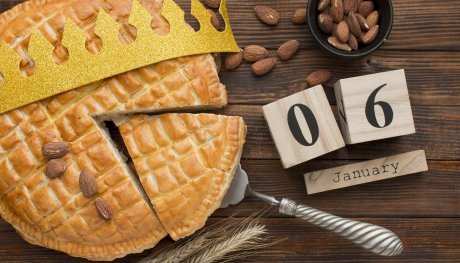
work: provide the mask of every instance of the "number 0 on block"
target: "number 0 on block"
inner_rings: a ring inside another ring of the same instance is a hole
[[[342,79],[336,83],[334,87],[337,101],[339,117],[341,125],[343,136],[347,144],[352,144],[381,139],[415,133],[415,129],[409,97],[404,70],[391,71],[346,79]]]
[[[327,153],[345,146],[345,145],[338,126],[332,112],[322,86],[319,85],[274,102],[263,107],[264,116],[268,124],[269,128],[277,149],[280,155],[284,168],[288,168]]]

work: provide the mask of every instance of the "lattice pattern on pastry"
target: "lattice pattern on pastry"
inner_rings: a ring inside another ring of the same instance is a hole
[[[117,151],[112,146],[92,116],[110,113],[125,113],[129,111],[151,111],[186,106],[221,107],[227,102],[225,88],[219,82],[213,59],[209,54],[169,60],[112,77],[0,115],[0,213],[4,219],[13,224],[27,241],[60,250],[76,256],[107,260],[150,247],[165,235],[164,230],[142,197]],[[63,14],[67,15],[87,33],[87,48],[96,52],[102,46],[94,32],[94,17],[101,6],[122,25],[121,34],[130,34],[127,22],[131,1],[110,0],[106,1],[95,0],[45,1],[41,1],[35,12],[40,15],[31,17],[30,12],[1,14],[0,19],[0,39],[12,46],[23,59],[21,66],[27,74],[33,71],[33,62],[27,53],[29,35],[33,28],[39,26],[42,33],[56,48],[54,54],[58,61],[64,61],[66,55],[61,46],[62,30],[65,21]],[[108,223],[100,221],[93,204],[93,199],[83,198],[78,187],[78,176],[82,168],[92,169],[96,175],[100,194],[95,197],[105,196],[116,211],[114,219]],[[51,180],[43,174],[46,163],[41,154],[41,145],[53,141],[68,141],[72,143],[72,153],[65,157],[68,165],[67,171],[62,177]],[[153,17],[152,28],[161,34],[168,31],[167,23],[160,15],[160,0],[140,0]]]
[[[245,136],[245,125],[240,117],[232,117],[207,114],[165,114],[152,117],[142,115],[128,120],[120,125],[120,131],[131,156],[143,186],[151,200],[159,218],[173,239],[178,239],[192,233],[197,229],[204,225],[207,218],[218,206],[232,179],[235,167],[238,163]]]
[[[163,86],[173,91],[163,96],[170,98],[165,105],[150,105],[150,109],[165,107],[176,107],[185,104],[181,102],[174,103],[174,91],[188,90],[196,101],[187,100],[191,105],[212,103],[212,99],[219,104],[224,104],[225,96],[212,65],[205,55],[167,61],[140,69],[135,72],[128,72],[110,79],[71,91],[42,102],[34,104],[0,115],[1,124],[0,155],[0,169],[3,175],[0,179],[0,195],[11,211],[20,216],[20,220],[50,236],[56,235],[63,239],[85,241],[88,237],[81,236],[86,231],[71,231],[71,227],[81,228],[82,224],[74,223],[88,221],[69,220],[68,215],[81,210],[65,210],[74,205],[84,211],[83,206],[94,213],[89,215],[99,219],[91,202],[78,193],[78,175],[82,168],[92,168],[95,174],[103,173],[105,164],[115,165],[116,161],[99,160],[101,156],[106,156],[110,150],[103,147],[89,147],[80,141],[104,141],[100,128],[91,115],[95,115],[126,108],[129,103],[135,107],[146,107],[141,104],[135,105],[136,98],[133,94],[140,93],[139,97],[147,98],[155,86]],[[68,161],[69,168],[62,178],[50,181],[43,173],[45,162],[40,151],[42,145],[48,142],[61,140],[73,142],[72,147],[75,156]],[[180,77],[184,78],[180,87],[170,85]],[[208,81],[217,86],[218,92],[208,91],[216,87],[209,86]],[[130,227],[126,227],[124,237],[134,230]],[[195,67],[209,70],[197,73]],[[106,242],[110,240],[105,237],[99,240]],[[70,224],[58,225],[68,220]],[[125,170],[124,179],[129,178]],[[119,234],[120,240],[124,236]],[[72,197],[71,202],[67,200]]]

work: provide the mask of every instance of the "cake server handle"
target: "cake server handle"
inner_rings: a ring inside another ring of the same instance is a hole
[[[299,204],[287,198],[283,198],[279,204],[279,211],[280,213],[297,217],[322,228],[333,232],[361,247],[376,254],[383,256],[394,256],[400,254],[403,250],[403,246],[402,242],[396,234],[385,228],[371,224],[339,217],[316,209],[305,205]]]

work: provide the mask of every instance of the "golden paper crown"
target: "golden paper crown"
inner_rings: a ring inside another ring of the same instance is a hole
[[[221,0],[219,11],[226,25],[225,30],[218,32],[211,23],[210,14],[204,6],[197,0],[191,0],[191,13],[200,22],[200,31],[194,32],[184,20],[184,11],[172,0],[164,0],[162,11],[162,16],[169,22],[170,28],[169,33],[163,36],[156,34],[150,26],[151,16],[141,5],[137,0],[133,0],[132,8],[129,19],[129,23],[137,28],[137,38],[132,44],[123,44],[118,40],[119,26],[103,9],[99,11],[96,24],[96,33],[103,41],[102,51],[94,55],[88,52],[85,47],[85,36],[82,30],[70,19],[66,19],[62,43],[69,50],[69,58],[64,64],[59,65],[54,62],[52,56],[53,46],[37,30],[32,33],[30,41],[28,53],[35,63],[35,71],[32,76],[24,77],[19,68],[20,57],[5,44],[0,44],[0,71],[3,76],[3,82],[0,86],[0,114],[5,112],[36,101],[118,74],[151,64],[173,58],[197,54],[216,52],[235,52],[239,51],[230,26],[226,4],[226,0]]]

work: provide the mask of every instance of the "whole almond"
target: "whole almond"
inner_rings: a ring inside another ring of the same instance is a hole
[[[351,10],[347,18],[347,23],[349,27],[350,32],[357,37],[361,37],[361,28],[357,18],[353,10]]]
[[[45,175],[50,178],[55,178],[60,176],[63,175],[67,167],[67,166],[66,162],[62,159],[54,159],[52,160],[51,160],[47,163],[45,171]]]
[[[331,77],[331,75],[330,71],[326,70],[318,70],[313,72],[312,72],[307,76],[306,80],[309,87],[313,87],[318,85],[323,84],[328,81]]]
[[[328,38],[328,43],[335,47],[335,48],[346,51],[351,51],[351,47],[348,44],[340,42],[341,41],[337,38],[338,37],[332,36]]]
[[[306,20],[307,15],[307,11],[306,8],[298,8],[294,10],[292,17],[292,23],[297,24],[305,24],[307,19]]]
[[[272,70],[276,65],[276,60],[273,58],[267,58],[256,62],[252,65],[252,69],[253,73],[257,76],[261,76],[266,74]]]
[[[278,57],[283,61],[289,60],[298,50],[299,48],[299,42],[296,40],[290,40],[281,45],[278,49]]]
[[[246,47],[245,47],[243,51],[243,57],[245,61],[250,62],[255,62],[265,58],[268,56],[268,50],[263,47],[259,45],[250,45]]]
[[[46,144],[42,146],[41,151],[43,156],[48,160],[61,158],[67,154],[70,150],[70,148],[71,148],[69,143],[59,142],[52,142]]]
[[[243,52],[241,51],[239,52],[231,53],[227,53],[224,64],[226,69],[228,70],[232,70],[238,68],[240,65],[243,59]]]
[[[112,219],[113,217],[113,212],[112,208],[108,202],[105,199],[101,198],[97,198],[95,201],[95,206],[100,217],[106,221],[108,221]]]
[[[262,5],[257,5],[254,7],[254,11],[257,17],[263,22],[269,25],[274,25],[278,24],[280,18],[278,12],[272,8]]]
[[[203,0],[203,1],[208,7],[213,8],[218,8],[220,4],[221,0]]]
[[[317,11],[322,11],[326,10],[326,9],[329,5],[331,0],[319,0],[317,9],[319,10]]]
[[[334,25],[332,18],[328,14],[322,13],[320,14],[319,14],[317,19],[318,21],[318,25],[322,32],[329,34],[330,33],[333,31]]]
[[[376,25],[372,27],[367,33],[362,36],[362,41],[364,44],[368,44],[372,42],[376,37],[378,35],[379,29],[379,25]]]
[[[331,3],[330,14],[334,22],[338,23],[343,20],[344,12],[343,8],[343,4],[342,0],[331,0]]]
[[[354,8],[357,2],[357,0],[343,0],[343,4],[344,12],[347,16],[348,15],[350,11],[354,10]]]
[[[358,13],[360,13],[363,17],[367,17],[373,10],[374,9],[374,5],[372,1],[364,1],[359,5],[358,9]]]
[[[341,42],[345,43],[348,41],[349,35],[349,29],[348,25],[346,21],[341,21],[337,26],[336,32],[336,36]]]
[[[368,31],[370,28],[368,24],[367,23],[366,19],[360,14],[355,14],[359,24],[362,30]]]
[[[371,28],[377,24],[379,19],[379,15],[378,11],[374,11],[372,12],[367,16],[366,21],[369,27]]]
[[[79,185],[82,192],[85,197],[90,197],[96,194],[97,192],[97,184],[94,176],[91,172],[87,170],[83,170],[80,174],[79,181]]]
[[[212,10],[208,9],[208,13],[209,12],[211,16],[210,20],[211,18],[211,23],[214,27],[216,30],[220,30],[221,28],[220,20],[219,19],[216,13]]]
[[[356,37],[352,34],[350,34],[347,44],[349,45],[352,50],[357,50],[358,48],[358,42]]]

